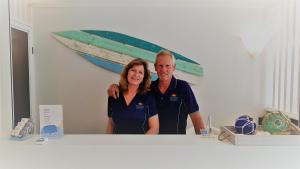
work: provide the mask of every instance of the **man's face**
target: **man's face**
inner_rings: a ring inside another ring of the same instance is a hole
[[[155,67],[155,69],[157,73],[158,77],[160,81],[166,81],[171,80],[173,73],[175,70],[175,64],[173,64],[172,59],[172,57],[168,55],[160,55],[159,57],[158,55],[157,61]]]

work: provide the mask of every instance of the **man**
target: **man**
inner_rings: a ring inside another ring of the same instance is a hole
[[[158,79],[151,84],[151,92],[155,98],[157,106],[159,118],[159,122],[160,126],[159,131],[160,134],[186,134],[187,117],[189,115],[193,123],[194,128],[196,134],[200,134],[200,129],[204,129],[204,124],[201,116],[199,112],[199,107],[196,101],[196,99],[191,88],[187,82],[182,80],[177,79],[172,75],[176,68],[175,59],[173,55],[170,51],[163,50],[159,52],[156,56],[155,67],[158,77]],[[109,96],[118,97],[118,88],[115,84],[109,88],[108,92]]]

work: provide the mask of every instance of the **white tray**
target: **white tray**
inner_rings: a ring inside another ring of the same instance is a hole
[[[234,126],[223,126],[219,129],[221,129],[220,133],[219,140],[225,139],[229,140],[232,144],[236,145],[255,146],[300,146],[300,137],[299,133],[293,133],[290,135],[270,135],[262,134],[261,135],[262,131],[260,128],[262,127],[258,126],[257,131],[255,135],[250,135],[236,134]]]

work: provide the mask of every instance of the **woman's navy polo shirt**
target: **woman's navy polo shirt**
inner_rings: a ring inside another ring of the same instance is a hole
[[[148,123],[148,119],[153,116],[157,114],[157,111],[155,102],[154,98],[150,93],[144,94],[136,94],[136,95],[132,100],[128,106],[127,105],[124,96],[122,92],[120,92],[120,95],[118,99],[114,99],[113,97],[109,97],[108,100],[108,116],[111,117],[114,123],[114,127],[113,132],[115,134],[144,134],[148,131],[149,127]]]
[[[160,125],[159,129],[161,134],[185,134],[186,130],[187,120],[188,114],[198,111],[199,109],[196,99],[191,88],[187,82],[182,80],[177,79],[173,76],[170,85],[166,92],[163,95],[160,91],[158,85],[159,80],[152,82],[151,87],[151,91],[156,101],[159,118]]]

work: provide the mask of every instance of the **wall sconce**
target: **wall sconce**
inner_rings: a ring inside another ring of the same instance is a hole
[[[260,31],[262,32],[249,32],[241,34],[240,37],[245,47],[252,58],[257,58],[255,57],[260,56],[263,50],[269,41],[270,41],[273,34],[265,31]]]

